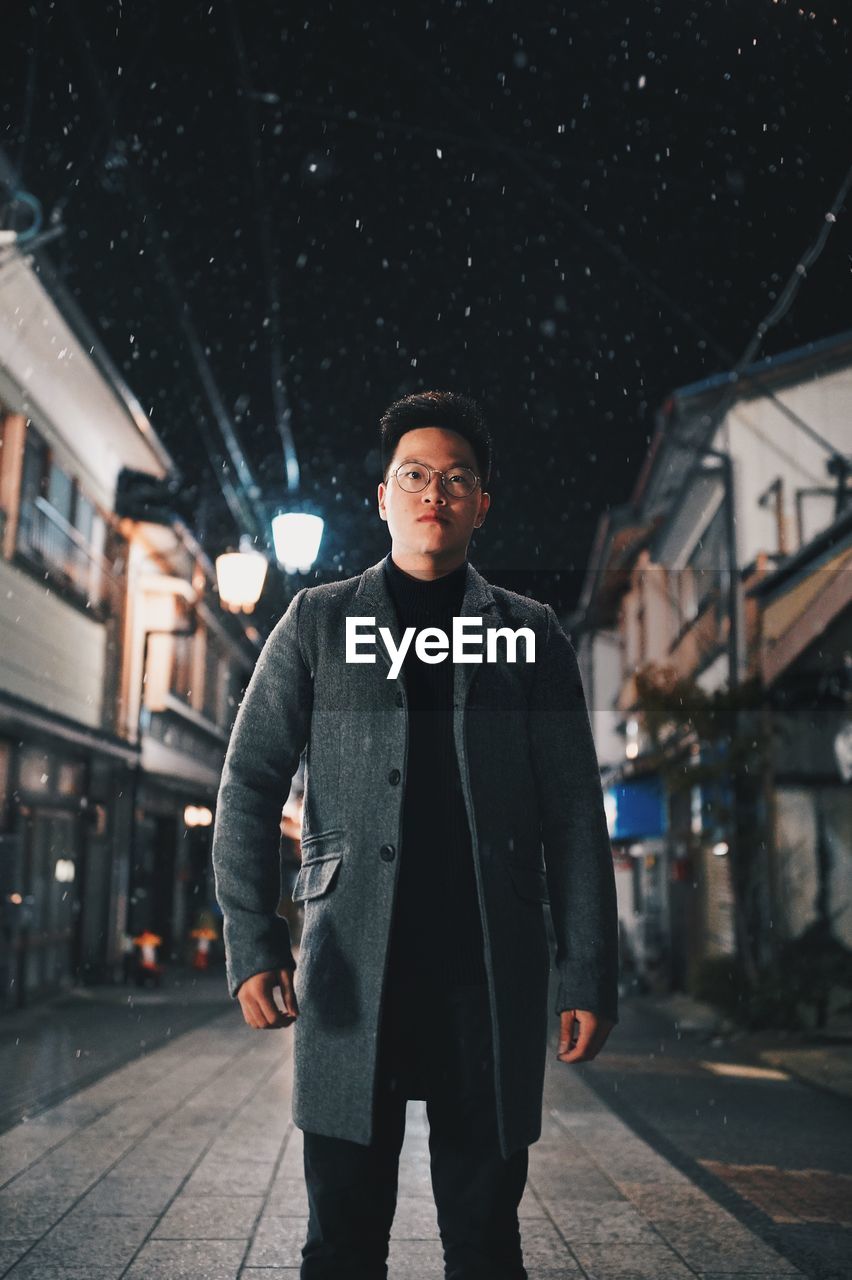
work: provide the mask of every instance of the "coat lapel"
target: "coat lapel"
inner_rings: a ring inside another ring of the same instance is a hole
[[[467,579],[460,617],[480,617],[482,621],[482,629],[483,642],[482,655],[484,660],[484,639],[487,626],[490,619],[489,610],[496,610],[496,603],[488,583],[468,561],[468,570]],[[471,683],[474,677],[481,669],[481,663],[456,663],[454,670],[454,702],[463,715]]]
[[[395,645],[399,646],[402,635],[393,601],[389,593],[385,579],[384,561],[382,560],[366,569],[361,575],[355,598],[359,611],[359,616],[375,617],[376,647],[379,662],[383,662],[386,668],[390,668],[390,658],[386,648],[379,635],[379,628],[384,627],[388,628],[393,636]],[[403,684],[401,673],[396,683]]]

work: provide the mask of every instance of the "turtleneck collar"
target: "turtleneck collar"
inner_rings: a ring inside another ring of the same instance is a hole
[[[459,599],[463,596],[467,578],[467,559],[450,572],[432,580],[416,579],[396,566],[389,551],[384,561],[384,568],[394,599],[411,601],[436,603]]]

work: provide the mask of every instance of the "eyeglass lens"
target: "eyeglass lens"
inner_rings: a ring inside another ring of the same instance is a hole
[[[441,482],[445,491],[451,494],[466,496],[473,492],[476,484],[476,475],[468,468],[456,468],[441,476]],[[429,468],[412,463],[397,469],[396,476],[401,487],[408,492],[418,492],[426,488],[431,478]]]

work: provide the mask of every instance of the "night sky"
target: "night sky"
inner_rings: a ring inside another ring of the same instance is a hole
[[[131,384],[180,467],[210,556],[235,543],[237,530],[215,479],[226,453],[191,352],[195,334],[266,502],[282,501],[287,486],[272,385],[280,368],[301,470],[301,497],[328,520],[315,581],[356,574],[388,550],[387,528],[376,514],[377,420],[397,396],[428,386],[466,391],[483,400],[495,435],[497,463],[489,518],[470,558],[490,579],[567,609],[573,605],[600,512],[629,498],[662,400],[676,387],[731,367],[820,227],[852,160],[848,9],[836,0],[812,10],[787,2],[652,4],[636,0],[581,5],[468,2],[380,6],[161,2],[63,3],[5,6],[1,147],[62,234],[45,250]],[[788,314],[759,353],[772,354],[849,328],[849,210],[841,216]],[[267,623],[287,602],[282,587],[271,588],[258,618]]]

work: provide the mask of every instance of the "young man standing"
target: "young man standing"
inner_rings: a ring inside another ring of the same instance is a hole
[[[396,402],[382,418],[383,477],[377,507],[391,534],[391,553],[356,578],[300,590],[264,646],[233,727],[218,801],[213,851],[218,897],[224,913],[229,986],[250,1026],[265,1029],[295,1025],[294,1120],[302,1131],[310,1217],[301,1270],[302,1280],[384,1280],[408,1098],[426,1100],[432,1181],[448,1279],[523,1280],[517,1210],[527,1176],[528,1146],[539,1138],[549,1021],[547,903],[556,940],[555,1012],[560,1015],[559,1059],[568,1064],[595,1058],[617,1019],[617,924],[614,877],[597,763],[576,658],[550,606],[488,584],[467,559],[468,543],[489,512],[490,437],[477,404],[453,393],[427,392]],[[297,969],[285,922],[274,912],[279,898],[278,830],[281,808],[303,748],[307,748],[301,870],[292,897],[304,903],[304,925]]]

